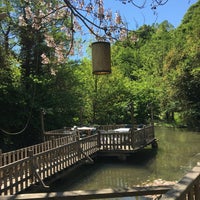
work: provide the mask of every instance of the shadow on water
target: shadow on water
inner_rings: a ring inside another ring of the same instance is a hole
[[[148,169],[147,165],[148,166],[154,161],[157,154],[157,149],[146,148],[127,156],[126,160],[121,160],[117,157],[94,157],[94,164],[88,164],[86,163],[71,171],[68,174],[66,169],[65,177],[63,176],[56,181],[51,184],[49,188],[43,188],[40,184],[30,188],[25,193],[50,192],[59,192],[73,190],[77,190],[77,188],[81,190],[92,190],[116,187],[128,187],[130,186],[129,182],[136,182],[129,180],[133,177],[140,176],[138,172],[134,175],[132,171],[135,169],[137,172],[137,169],[141,170],[145,168]],[[133,186],[134,184],[130,185]]]
[[[157,155],[158,149],[155,149],[147,148],[145,149],[144,149],[140,151],[136,152],[130,156],[128,157],[127,158],[127,163],[131,163],[135,165],[146,165],[150,162],[155,159],[156,155]]]
[[[142,170],[140,169],[148,168],[147,166],[151,164],[154,160],[157,154],[157,150],[149,148],[148,149],[144,149],[133,154],[127,157],[127,159],[123,161],[116,157],[96,157],[94,160],[94,164],[85,164],[66,176],[63,177],[51,185],[51,191],[58,191],[58,184],[60,191],[66,190],[74,190],[77,188],[85,190],[89,188],[92,189],[100,189],[114,187],[116,186],[121,187],[130,186],[126,180],[132,177],[133,173],[132,172],[133,169],[137,169]]]

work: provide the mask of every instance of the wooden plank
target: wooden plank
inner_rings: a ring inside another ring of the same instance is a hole
[[[92,199],[107,198],[125,197],[136,196],[143,196],[148,195],[163,194],[167,192],[172,186],[168,185],[170,186],[158,186],[142,187],[122,188],[110,189],[90,190],[83,190],[69,191],[61,192],[43,193],[39,193],[25,194],[13,195],[3,196],[2,195],[1,200],[9,200],[13,199],[18,200],[42,200],[47,199],[66,200],[64,199],[73,200],[73,199],[80,200]]]

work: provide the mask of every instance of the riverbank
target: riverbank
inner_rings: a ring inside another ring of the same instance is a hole
[[[155,121],[154,124],[155,127],[161,127],[172,128],[187,129],[189,131],[191,131],[200,132],[200,127],[192,127],[185,124],[178,123],[174,121],[175,122],[160,121]]]

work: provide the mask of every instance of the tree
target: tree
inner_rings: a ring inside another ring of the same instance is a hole
[[[154,30],[154,34],[153,32],[152,36],[148,42],[142,47],[141,52],[141,59],[144,64],[144,68],[147,72],[149,77],[152,77],[153,83],[152,88],[154,88],[154,98],[160,99],[159,100],[160,104],[157,106],[160,108],[160,112],[164,114],[164,119],[168,121],[173,121],[173,115],[174,109],[172,105],[173,104],[170,98],[170,95],[165,95],[170,93],[170,87],[165,78],[165,77],[169,74],[165,73],[164,66],[166,56],[171,48],[173,42],[172,37],[174,29],[174,27],[167,21],[165,21],[158,25],[155,25]]]
[[[113,40],[125,37],[127,36],[128,28],[120,16],[119,12],[116,12],[114,17],[113,11],[110,9],[104,9],[104,0],[76,1],[65,0],[43,1],[36,0],[38,1],[22,0],[21,4],[23,8],[23,13],[20,14],[19,19],[19,25],[26,27],[29,23],[31,27],[37,31],[43,29],[43,33],[45,37],[48,46],[55,50],[54,54],[58,59],[66,55],[73,54],[74,50],[74,43],[77,43],[74,39],[75,33],[80,32],[82,36],[87,29],[91,35],[95,36],[97,40],[104,40],[108,39],[112,41]],[[62,43],[56,42],[57,38],[51,33],[52,29],[47,28],[49,24],[54,24],[59,31],[60,32],[66,32],[65,39],[66,41],[70,42],[69,48],[67,50]],[[139,6],[134,0],[118,0],[125,4],[130,4],[134,6],[139,8],[143,8],[146,4],[146,0]],[[152,0],[150,7],[155,11],[157,7],[166,4],[168,0],[154,1]],[[49,56],[44,53],[41,55],[45,62],[49,61]],[[64,55],[64,51],[68,51]],[[64,23],[65,20],[68,23]]]
[[[36,14],[40,12],[41,4],[35,4],[35,1],[32,3],[28,1],[13,1],[15,2],[5,1],[5,5],[9,16],[3,20],[1,24],[1,30],[4,36],[1,41],[4,47],[1,52],[2,56],[1,55],[3,65],[1,65],[2,76],[1,89],[1,105],[2,114],[5,113],[4,118],[1,118],[1,134],[4,134],[3,141],[8,140],[7,144],[11,144],[14,143],[13,148],[17,148],[39,142],[42,138],[41,132],[40,115],[41,109],[46,109],[49,113],[53,113],[54,117],[58,119],[54,126],[48,126],[45,128],[57,128],[66,122],[73,113],[70,109],[65,109],[70,107],[69,103],[76,99],[72,93],[73,89],[72,85],[76,82],[70,83],[73,74],[64,67],[65,62],[62,52],[69,46],[68,42],[64,41],[65,32],[59,32],[60,28],[64,24],[69,27],[69,20],[65,18],[50,22],[43,27],[39,27],[37,22],[33,15],[33,10]],[[18,44],[14,52],[11,48],[13,41],[11,36],[16,36],[16,40]],[[44,52],[51,57],[51,59],[45,58]],[[55,38],[50,44],[49,39],[51,36]],[[50,56],[54,53],[58,54],[56,57]],[[64,74],[68,75],[68,79],[64,77],[63,79]],[[7,53],[7,59],[3,58]],[[46,33],[50,31],[51,35]],[[48,120],[50,117],[52,115],[48,115]],[[63,48],[59,48],[61,44]],[[60,80],[64,80],[61,84]],[[65,102],[69,107],[65,106]],[[62,118],[64,114],[66,118]],[[68,121],[69,123],[73,121]]]
[[[174,91],[175,91],[173,95],[174,99],[179,99],[177,107],[179,112],[181,115],[184,123],[190,126],[198,126],[200,118],[199,108],[200,90],[199,80],[200,76],[199,69],[199,51],[200,53],[199,45],[200,47],[199,38],[199,33],[200,29],[196,24],[198,23],[200,4],[199,0],[197,3],[192,6],[187,12],[183,19],[182,23],[175,32],[174,46],[171,52],[176,52],[173,56],[169,55],[172,58],[168,60],[167,65],[169,66],[171,74],[175,74],[176,76],[172,86]]]

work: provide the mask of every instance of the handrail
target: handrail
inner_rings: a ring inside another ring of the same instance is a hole
[[[44,152],[57,146],[58,146],[78,140],[77,139],[77,135],[75,132],[74,134],[68,135],[64,137],[56,138],[52,140],[46,141],[42,143],[34,145],[16,150],[4,153],[0,150],[0,166],[8,165],[9,164],[28,157],[28,152],[33,149],[34,155],[39,153]]]
[[[76,141],[62,145],[34,155],[33,150],[29,150],[28,157],[8,164],[4,166],[0,166],[0,195],[4,196],[6,195],[10,195],[18,193],[21,191],[38,182],[43,183],[43,180],[75,164],[84,159],[86,159],[99,150],[97,142],[97,135],[89,137],[82,139],[84,140]]]
[[[147,126],[142,129],[138,130],[134,130],[127,132],[129,133],[111,131],[107,132],[102,132],[100,135],[100,150],[112,151],[122,150],[122,151],[126,150],[127,151],[132,151],[138,149],[140,149],[146,146],[151,143],[153,146],[153,144],[156,140],[155,139],[154,130],[153,126]]]
[[[200,200],[200,165],[198,165],[195,167],[182,178],[178,183],[173,186],[171,190],[170,190],[165,194],[161,197],[161,200],[187,200],[185,199],[192,200]]]

